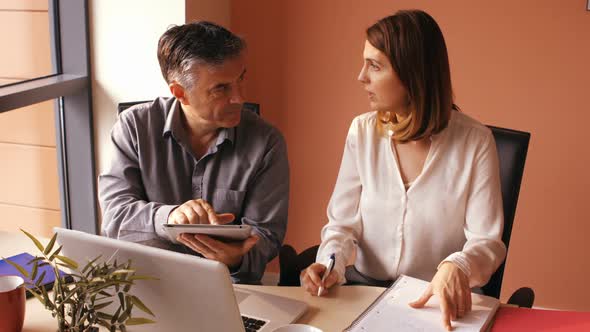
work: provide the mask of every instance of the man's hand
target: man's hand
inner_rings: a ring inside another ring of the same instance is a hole
[[[231,268],[235,268],[241,264],[243,256],[256,244],[259,239],[257,235],[252,235],[243,241],[237,242],[222,242],[214,239],[206,235],[200,234],[193,234],[183,233],[176,239],[180,242],[209,259],[215,260],[225,264]]]
[[[318,290],[321,284],[322,277],[326,270],[326,266],[322,264],[318,263],[313,263],[307,268],[301,271],[300,277],[301,285],[306,291],[310,293],[314,296],[318,296]],[[333,269],[324,282],[323,290],[320,296],[327,294],[329,288],[333,286],[337,282],[338,278],[334,269]]]
[[[170,224],[211,224],[218,225],[230,223],[234,220],[235,216],[230,213],[217,214],[213,209],[209,203],[201,199],[194,200],[190,200],[174,209],[169,215],[167,223]]]
[[[439,296],[440,304],[444,326],[448,331],[452,331],[451,321],[462,317],[471,311],[472,304],[471,299],[471,291],[468,278],[456,265],[450,262],[445,262],[439,269],[433,278],[427,289],[419,299],[408,304],[414,308],[423,308],[431,296],[435,294]]]

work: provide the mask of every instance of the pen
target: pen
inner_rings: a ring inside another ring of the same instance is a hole
[[[331,272],[332,271],[335,264],[335,255],[333,252],[330,256],[328,265],[326,270],[322,277],[320,286],[318,290],[317,296],[320,296],[324,288],[323,286],[325,281],[327,278],[327,277]]]

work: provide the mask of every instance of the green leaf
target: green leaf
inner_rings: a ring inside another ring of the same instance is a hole
[[[41,261],[45,259],[46,258],[38,256],[29,261],[26,265],[29,265],[34,263],[35,262]]]
[[[83,314],[79,320],[79,322],[85,322],[87,319],[90,313],[91,312],[87,312]]]
[[[69,300],[76,294],[77,289],[78,290],[83,288],[81,287],[83,286],[76,284],[76,286],[70,290],[69,288],[67,294],[65,297],[62,301],[62,302],[67,303],[71,303],[73,302]]]
[[[17,263],[13,262],[10,260],[3,257],[1,258],[18,270],[21,274],[27,278],[29,278],[29,274],[27,270]]]
[[[39,250],[40,252],[44,252],[44,247],[39,240],[37,240],[34,236],[22,229],[20,229],[25,235],[31,239]]]
[[[102,255],[100,255],[98,256],[92,260],[88,262],[81,272],[84,273],[85,273],[87,269],[93,266],[96,261],[102,257]]]
[[[32,274],[31,272],[31,277],[30,279],[34,282],[37,276],[38,270],[38,262],[35,262],[33,265]]]
[[[97,304],[94,305],[94,310],[98,310],[102,309],[106,307],[115,301],[110,301],[108,302]]]
[[[118,295],[120,303],[121,308],[124,310],[125,310],[125,298],[123,293],[121,292],[119,292]]]
[[[56,261],[55,265],[58,266],[66,268],[70,270],[72,270],[72,267],[69,265],[63,263],[57,262]]]
[[[77,269],[78,267],[78,263],[77,263],[73,260],[67,257],[59,255],[56,255],[56,258],[67,265],[69,267],[73,269]]]
[[[44,303],[45,307],[51,310],[51,309],[55,308],[55,305],[50,301],[49,296],[45,288],[44,287],[40,287],[42,294],[43,297],[45,301]]]
[[[127,325],[137,325],[148,324],[152,324],[157,323],[154,321],[146,318],[132,317],[134,318],[130,318],[124,323]]]
[[[155,317],[154,313],[138,298],[136,296],[130,295],[131,302],[139,308],[146,313],[150,314],[150,315]]]
[[[113,295],[105,291],[100,291],[98,294],[108,297],[112,297]]]
[[[43,271],[35,283],[35,284],[37,287],[41,287],[41,283],[42,283],[45,277],[47,271]]]
[[[43,304],[43,306],[46,306],[45,300],[43,299],[42,295],[31,289],[27,289],[27,291],[33,295],[37,300]]]
[[[61,246],[55,251],[53,253],[49,258],[49,261],[53,261],[57,255],[61,252],[63,245]]]
[[[106,320],[111,320],[113,316],[109,314],[101,312],[98,312],[96,313],[99,318]]]
[[[54,297],[54,302],[58,296],[58,295],[61,291],[60,286],[60,282],[59,284],[58,280],[55,280],[53,284],[52,289]],[[40,287],[43,289],[45,289],[45,287]]]
[[[112,271],[112,275],[128,274],[136,272],[134,271],[136,270],[128,269],[119,269],[121,270],[117,270],[113,272]]]
[[[126,311],[125,311],[120,315],[120,316],[117,321],[119,323],[123,323],[128,317],[129,319],[130,313]]]
[[[106,289],[113,287],[115,285],[114,282],[110,282],[103,284],[97,287],[90,288],[86,291],[92,294],[94,294]]]
[[[76,283],[77,284],[82,284],[87,285],[88,283],[88,282],[84,280],[84,277],[78,274],[74,273],[70,273],[67,275],[77,280]]]
[[[111,324],[113,324],[118,320],[121,310],[120,306],[113,315],[113,317],[111,319]]]
[[[125,299],[126,307],[126,311],[130,314],[134,305],[133,304],[131,301],[130,296],[126,296]]]
[[[44,255],[48,255],[51,251],[52,250],[55,243],[57,237],[57,233],[55,233],[52,237],[48,244],[43,252]]]

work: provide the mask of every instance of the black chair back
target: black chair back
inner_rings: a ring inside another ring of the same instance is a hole
[[[141,104],[144,103],[152,102],[152,100],[145,100],[143,101],[139,101],[123,102],[118,104],[117,107],[117,114],[119,114],[125,110],[135,105]]]
[[[502,197],[503,201],[504,219],[504,227],[502,239],[508,251],[518,199],[530,138],[530,133],[508,129],[491,126],[487,126],[491,129],[494,136],[499,159]],[[492,276],[487,284],[482,287],[484,294],[485,294],[499,299],[505,266],[505,261]]]

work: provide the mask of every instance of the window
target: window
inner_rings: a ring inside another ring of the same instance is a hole
[[[0,165],[0,225],[0,231],[16,231],[20,228],[41,236],[50,237],[52,233],[52,228],[61,224],[60,198],[54,117],[54,101],[47,101],[0,114],[0,154],[2,158]]]
[[[0,35],[0,44],[3,50],[0,54],[0,86],[19,82],[39,77],[51,75],[56,73],[54,65],[56,59],[52,59],[51,42],[50,8],[48,1],[10,1],[2,0],[0,4],[0,31],[5,32]]]
[[[90,69],[88,39],[88,25],[87,0],[50,0],[47,4],[47,16],[50,54],[34,54],[34,59],[51,59],[51,68],[47,71],[47,63],[37,71],[19,74],[16,70],[12,76],[7,75],[0,87],[0,121],[8,116],[18,117],[20,112],[41,112],[34,105],[41,103],[52,104],[54,108],[55,138],[55,145],[59,194],[59,205],[61,209],[61,226],[96,234],[98,230],[94,162],[93,131],[90,86]],[[38,1],[5,0],[0,2],[4,6],[12,6],[14,12],[21,10],[27,5],[34,6],[40,5]],[[32,124],[22,123],[20,130],[35,130]],[[10,49],[3,44],[3,50]],[[38,113],[39,117],[47,116]],[[6,31],[13,31],[10,27]]]

